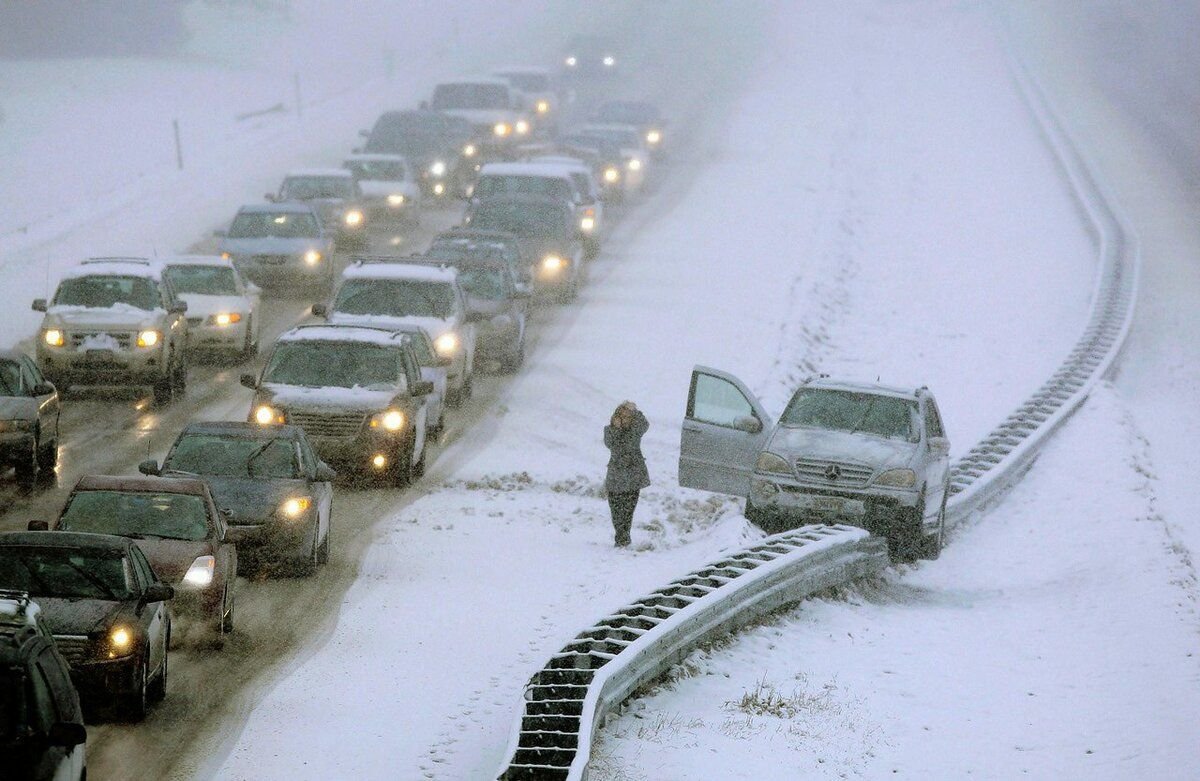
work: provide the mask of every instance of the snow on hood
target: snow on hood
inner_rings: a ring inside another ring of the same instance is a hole
[[[57,305],[47,308],[46,317],[48,322],[70,323],[73,327],[126,327],[134,330],[145,324],[151,324],[165,315],[165,310],[158,308],[151,310],[141,309],[125,303],[118,303],[110,307],[91,307],[72,305]]]
[[[203,317],[222,312],[227,313],[231,312],[248,313],[250,306],[244,297],[234,295],[230,296],[213,295],[194,293],[182,293],[178,296],[188,304],[187,317],[192,318]]]
[[[266,382],[262,386],[271,396],[271,402],[285,408],[322,408],[353,411],[385,409],[395,398],[399,388],[371,389],[356,386],[351,388],[331,387],[314,388]]]
[[[798,427],[793,428],[780,425],[772,434],[767,449],[789,460],[799,457],[827,460],[860,462],[881,469],[908,466],[916,451],[918,444],[857,433]]]
[[[431,317],[395,317],[379,315],[355,315],[333,312],[329,318],[330,324],[371,326],[383,328],[397,328],[403,325],[413,325],[418,326],[427,332],[431,339],[435,340],[444,333],[454,330],[455,326],[454,320]]]

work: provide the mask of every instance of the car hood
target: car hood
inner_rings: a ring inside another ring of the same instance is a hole
[[[385,328],[412,325],[419,326],[429,334],[431,339],[436,339],[443,334],[454,329],[456,324],[454,320],[431,317],[394,317],[379,315],[355,315],[333,312],[328,319],[331,324],[372,326]]]
[[[218,509],[229,511],[232,515],[232,523],[239,524],[263,523],[271,517],[284,501],[307,491],[307,483],[302,479],[263,479],[222,476],[203,476],[204,481],[208,484]]]
[[[258,254],[293,255],[301,254],[311,249],[324,250],[326,242],[319,238],[311,237],[297,237],[293,238],[275,237],[255,237],[251,238],[225,238],[220,244],[221,251],[239,255]]]
[[[135,542],[149,560],[155,572],[165,583],[176,584],[181,580],[194,560],[200,556],[213,554],[215,548],[210,540],[195,541],[168,539],[140,539]]]
[[[119,329],[136,330],[146,326],[153,326],[165,313],[164,309],[145,310],[125,304],[118,304],[114,306],[101,308],[63,305],[50,307],[47,311],[44,324],[48,326],[68,324],[75,329]]]
[[[0,420],[33,420],[37,413],[37,400],[31,397],[22,397],[0,396]]]
[[[418,186],[414,183],[404,181],[360,180],[359,185],[365,196],[376,199],[383,199],[392,194],[401,194],[409,198],[415,198],[419,190]]]
[[[797,458],[858,462],[882,469],[909,466],[918,446],[914,443],[880,438],[862,434],[809,428],[778,426],[772,435],[766,449],[783,457],[790,462]]]
[[[386,409],[395,400],[397,392],[395,388],[376,390],[358,387],[349,388],[333,387],[312,388],[308,387],[285,385],[267,382],[263,384],[263,388],[269,396],[271,403],[285,408],[315,409],[352,412]]]
[[[192,318],[203,317],[222,312],[247,312],[249,307],[245,299],[239,296],[224,296],[190,293],[185,293],[178,296],[188,304],[187,317]]]
[[[124,602],[102,599],[68,599],[52,597],[36,596],[35,599],[43,611],[43,615],[52,634],[61,635],[86,635],[103,629],[110,625],[122,614],[131,614],[134,600]]]

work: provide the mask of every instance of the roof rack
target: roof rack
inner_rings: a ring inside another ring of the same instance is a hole
[[[122,263],[132,263],[149,266],[152,261],[146,257],[126,256],[98,256],[96,257],[90,257],[82,261],[82,265],[104,263],[111,263],[115,262]]]
[[[374,325],[343,323],[308,323],[293,326],[289,331],[299,331],[309,329],[352,329],[373,331],[385,334],[394,337],[398,337],[402,341],[406,340],[410,338],[408,334],[397,329]]]

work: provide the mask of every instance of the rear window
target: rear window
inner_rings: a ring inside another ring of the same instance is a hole
[[[65,531],[85,532],[126,536],[141,536],[194,541],[206,539],[209,535],[207,505],[201,496],[169,493],[96,490],[78,492],[73,495],[59,520],[58,528]]]
[[[916,424],[918,412],[917,401],[893,396],[831,389],[801,388],[793,397],[780,420],[781,425],[792,427],[807,427],[855,433],[861,433],[883,438],[915,442],[919,441],[919,428]]]
[[[445,319],[454,314],[455,292],[452,284],[441,282],[385,278],[381,279],[351,279],[346,281],[339,290],[333,305],[333,312],[350,315],[371,315],[391,317],[431,317]]]
[[[565,220],[564,211],[553,204],[533,203],[489,203],[485,202],[471,215],[471,226],[479,229],[504,231],[527,237],[554,237],[564,232]]]

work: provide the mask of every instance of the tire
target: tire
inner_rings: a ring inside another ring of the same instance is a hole
[[[316,572],[319,559],[319,547],[317,539],[319,532],[319,523],[314,531],[314,539],[311,549],[307,555],[296,560],[296,570],[299,575],[305,577],[313,575]]]
[[[16,480],[23,489],[31,490],[36,487],[39,477],[40,467],[38,435],[36,433],[34,441],[30,446],[28,454],[23,456],[14,466]]]
[[[174,394],[176,398],[180,398],[185,395],[187,383],[187,372],[188,368],[186,358],[181,356],[172,375],[171,381]]]
[[[150,687],[148,654],[143,654],[140,662],[140,678],[138,686],[134,691],[126,696],[121,710],[124,717],[131,722],[140,722],[144,720],[148,711]]]
[[[755,507],[747,497],[745,505],[744,515],[748,521],[769,536],[778,532],[778,522],[774,513]]]
[[[464,381],[461,392],[463,401],[471,398],[473,394],[473,373],[468,375]]]
[[[45,444],[38,452],[37,458],[39,470],[43,474],[39,475],[44,478],[48,476],[46,473],[53,473],[57,466],[58,462],[58,444],[57,440],[53,440]]]
[[[920,554],[920,558],[928,560],[935,560],[939,558],[942,549],[944,545],[945,526],[946,506],[947,500],[944,495],[938,518],[938,527],[936,532],[923,538]]]
[[[175,391],[175,379],[173,373],[156,381],[153,386],[153,399],[155,406],[165,406],[171,403],[174,397]]]
[[[400,488],[408,486],[413,481],[414,465],[413,460],[414,454],[413,452],[415,441],[404,448],[402,453],[398,453],[393,465],[390,477],[393,485]]]
[[[923,494],[916,508],[907,514],[904,521],[888,535],[889,556],[894,563],[910,563],[921,557],[925,542],[922,526],[922,520],[924,516],[925,500]]]
[[[525,341],[523,337],[515,352],[511,355],[506,357],[500,361],[501,372],[505,374],[512,374],[518,371],[524,362],[525,356]]]

